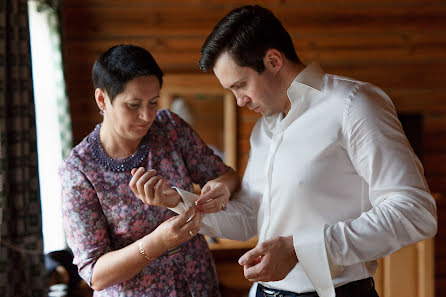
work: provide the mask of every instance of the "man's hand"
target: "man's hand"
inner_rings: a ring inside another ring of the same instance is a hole
[[[197,208],[200,211],[204,213],[214,213],[225,209],[230,197],[230,190],[226,184],[215,180],[210,180],[212,181],[207,182],[202,189],[201,194],[199,198],[196,202]]]
[[[171,208],[177,206],[181,199],[180,195],[172,188],[167,184],[166,180],[161,177],[160,175],[156,175],[156,171],[152,169],[146,172],[145,173],[145,168],[141,167],[137,169],[135,168],[131,170],[132,178],[129,183],[130,188],[137,197],[139,199],[144,203],[151,205]]]
[[[252,282],[261,281],[267,282],[270,281],[278,281],[284,279],[287,275],[294,267],[298,261],[293,244],[293,239],[292,235],[287,237],[277,237],[266,241],[259,244],[253,249],[244,254],[239,260],[239,264],[243,265],[245,278]]]

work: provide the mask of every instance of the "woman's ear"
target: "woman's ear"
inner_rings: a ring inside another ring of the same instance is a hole
[[[267,50],[264,57],[264,64],[266,68],[270,71],[274,73],[278,72],[282,67],[284,62],[283,59],[284,59],[283,54],[279,51],[273,48]]]
[[[95,91],[95,98],[97,105],[102,112],[105,111],[106,107],[106,96],[107,96],[105,92],[100,88],[96,88]]]

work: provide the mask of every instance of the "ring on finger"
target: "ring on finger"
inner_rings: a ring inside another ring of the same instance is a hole
[[[222,210],[224,211],[226,208],[225,204],[223,203],[222,202],[221,209]]]

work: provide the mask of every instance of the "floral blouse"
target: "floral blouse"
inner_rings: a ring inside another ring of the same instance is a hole
[[[99,139],[100,124],[79,144],[73,149],[70,155],[62,164],[59,171],[62,184],[62,207],[64,224],[68,244],[74,254],[74,264],[78,265],[79,274],[90,285],[94,267],[98,258],[105,253],[125,247],[151,232],[164,221],[176,214],[167,209],[143,204],[133,193],[128,185],[131,178],[130,167],[142,165],[149,169],[154,169],[172,185],[193,192],[193,183],[203,185],[208,181],[230,170],[181,118],[167,110],[159,110],[155,121],[141,142],[135,154],[123,160],[110,159],[105,153]],[[220,296],[214,262],[204,237],[198,234],[188,241],[152,261],[139,273],[131,279],[103,290],[94,292],[94,296],[111,296],[192,297]]]

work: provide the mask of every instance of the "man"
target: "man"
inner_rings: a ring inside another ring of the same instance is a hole
[[[213,201],[214,191],[207,191],[197,200],[198,210],[204,208],[201,232],[212,236],[246,240],[258,234],[259,244],[240,258],[246,279],[259,283],[256,296],[341,296],[356,297],[377,296],[372,278],[377,266],[376,260],[410,244],[433,236],[437,229],[436,207],[423,175],[423,169],[405,137],[391,100],[382,90],[368,83],[325,73],[318,64],[303,65],[296,54],[291,38],[279,21],[270,11],[259,6],[245,6],[233,10],[218,23],[203,45],[199,65],[203,71],[213,71],[223,87],[233,92],[240,107],[245,106],[262,114],[251,134],[251,151],[240,192],[226,205],[221,206],[227,210],[210,214],[205,208],[207,201]],[[186,204],[196,199],[192,194],[178,189]],[[151,196],[146,202],[155,204]]]
[[[247,240],[252,234],[252,224],[256,221],[259,244],[239,259],[247,279],[262,283],[257,290],[267,296],[294,296],[293,293],[309,293],[305,296],[362,296],[377,296],[371,278],[377,267],[376,260],[410,244],[434,236],[437,228],[436,207],[423,175],[423,169],[405,137],[391,100],[382,90],[370,84],[348,78],[327,74],[315,63],[305,66],[300,62],[288,33],[270,11],[259,6],[246,6],[233,10],[218,23],[203,45],[199,65],[203,71],[213,71],[223,87],[233,92],[240,107],[246,106],[262,115],[251,133],[251,152],[239,196],[229,203],[227,211],[207,216],[202,221],[213,226],[215,235]],[[246,212],[244,220],[235,214]],[[250,211],[250,205],[259,205]]]

